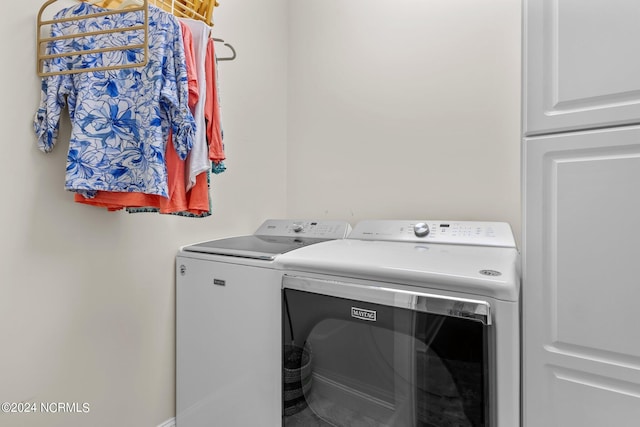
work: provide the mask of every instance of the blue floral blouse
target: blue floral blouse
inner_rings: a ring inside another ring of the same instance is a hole
[[[41,102],[34,121],[39,149],[50,153],[57,141],[61,111],[67,104],[72,125],[67,162],[65,188],[91,197],[98,190],[128,192],[140,192],[168,197],[165,147],[170,127],[173,131],[173,144],[181,159],[185,159],[192,146],[195,123],[188,106],[188,88],[184,48],[180,26],[175,17],[151,5],[149,11],[149,60],[147,66],[120,70],[94,71],[45,77],[42,81]],[[141,48],[123,51],[107,52],[50,59],[44,66],[47,71],[127,64],[142,61],[144,53]],[[53,54],[143,43],[144,36],[141,30],[65,39],[49,43],[48,52]],[[58,36],[139,25],[144,21],[143,12],[138,11],[81,20],[57,23],[52,26],[52,36]],[[84,2],[57,13],[56,18],[61,18],[99,12],[105,10]]]

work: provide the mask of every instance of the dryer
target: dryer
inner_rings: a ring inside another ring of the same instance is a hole
[[[279,255],[293,250],[346,236],[352,228],[344,221],[281,220],[266,220],[254,234],[197,243],[181,248],[176,258],[176,423],[180,427],[209,427],[214,425],[227,427],[274,426],[281,424],[280,400],[281,332],[281,300],[280,293],[282,273],[275,261]]]
[[[385,221],[359,222],[347,239],[322,243],[282,255],[277,261],[285,271],[282,282],[283,306],[283,426],[325,426],[350,427],[355,425],[401,427],[512,427],[520,424],[519,257],[510,227],[507,223],[447,221]]]

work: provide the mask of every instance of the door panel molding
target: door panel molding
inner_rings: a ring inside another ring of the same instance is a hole
[[[524,61],[525,85],[525,135],[531,135],[579,129],[591,129],[640,122],[640,56],[628,53],[640,50],[640,11],[635,3],[624,0],[585,0],[578,2],[570,0],[524,0]]]

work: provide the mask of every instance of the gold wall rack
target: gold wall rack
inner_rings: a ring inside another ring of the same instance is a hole
[[[149,12],[148,5],[152,4],[178,17],[189,18],[202,21],[211,26],[213,25],[213,9],[220,4],[215,0],[82,0],[92,4],[98,4],[104,11],[84,15],[58,19],[43,20],[43,11],[59,0],[47,0],[39,10],[37,24],[37,74],[42,77],[55,75],[72,74],[93,71],[102,71],[141,67],[147,64],[149,56],[148,46],[149,32]],[[136,26],[97,31],[75,33],[61,36],[43,36],[44,28],[53,24],[91,19],[103,16],[121,14],[136,11],[144,11],[144,22]],[[131,50],[140,49],[144,52],[143,59],[138,62],[121,65],[86,67],[66,70],[48,71],[45,66],[47,60],[64,57],[71,58],[77,56],[106,52]],[[116,46],[90,50],[80,50],[54,54],[47,52],[46,45],[61,40],[79,38],[104,34],[131,32],[144,30],[144,38],[141,44]],[[233,60],[236,56],[235,50],[230,44],[224,43],[233,51],[233,57],[219,58],[219,60]]]
[[[49,6],[59,0],[48,0],[40,9],[37,20],[37,74],[41,77],[94,71],[102,71],[146,66],[148,59],[148,38],[149,34],[148,29],[149,16],[148,7],[148,0],[140,0],[140,4],[133,7],[118,9],[112,9],[86,15],[47,20],[42,19],[43,13]],[[144,23],[135,26],[106,30],[75,33],[61,36],[42,37],[43,27],[53,24],[74,21],[80,21],[105,16],[125,13],[144,10]],[[130,32],[144,30],[144,37],[142,43],[133,45],[124,45],[98,49],[73,51],[55,54],[44,53],[43,45],[60,40],[78,38],[103,34]],[[44,68],[47,60],[51,59],[107,52],[132,50],[130,49],[140,49],[144,51],[143,59],[138,62],[122,65],[87,67],[67,70],[49,71]]]
[[[149,0],[151,4],[153,4],[158,7],[179,17],[190,18],[203,21],[212,27],[213,23],[213,12],[215,7],[219,5],[215,0]]]

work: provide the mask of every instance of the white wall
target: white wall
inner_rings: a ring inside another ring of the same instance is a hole
[[[1,81],[5,83],[0,108],[4,152],[0,159],[0,182],[4,182],[0,217],[0,402],[89,402],[89,415],[0,414],[0,427],[100,427],[127,426],[154,427],[174,415],[174,257],[178,246],[198,240],[252,232],[265,217],[285,217],[286,97],[286,9],[284,0],[265,2],[238,0],[224,3],[217,11],[216,35],[232,43],[240,55],[235,62],[220,63],[228,171],[213,181],[214,215],[207,219],[192,219],[142,214],[108,213],[92,207],[73,204],[72,195],[63,189],[68,125],[63,126],[61,141],[52,154],[38,152],[31,122],[39,100],[39,80],[35,73],[35,47],[36,15],[44,0],[5,1],[0,19]]]
[[[457,219],[496,220],[509,222],[518,236],[520,231],[519,152],[520,118],[520,1],[514,0],[292,0],[288,2],[290,35],[287,199],[289,215],[296,217],[319,216],[348,219],[354,222],[368,218]]]

